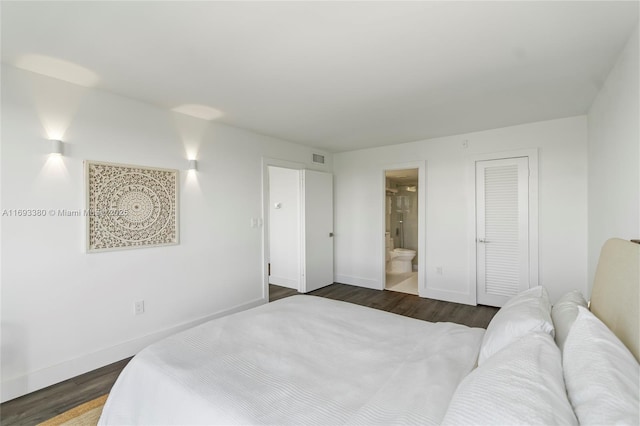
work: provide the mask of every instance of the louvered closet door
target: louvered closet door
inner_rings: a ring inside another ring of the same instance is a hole
[[[527,157],[520,157],[499,160],[481,161],[476,162],[476,213],[477,223],[476,227],[477,267],[477,303],[492,306],[501,306],[513,295],[529,288],[529,225],[528,211],[529,193],[528,182],[529,170]]]

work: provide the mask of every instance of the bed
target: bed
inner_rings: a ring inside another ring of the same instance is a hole
[[[613,238],[603,247],[593,288],[590,311],[580,292],[570,292],[551,307],[544,287],[535,287],[515,296],[496,315],[486,330],[449,323],[431,323],[347,303],[306,295],[294,296],[202,324],[151,345],[136,355],[122,372],[110,394],[99,421],[99,425],[158,424],[324,424],[638,424],[639,341],[638,292],[640,285],[640,245]]]

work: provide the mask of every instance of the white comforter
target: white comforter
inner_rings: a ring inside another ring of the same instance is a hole
[[[484,330],[450,323],[430,323],[356,305],[312,296],[294,296],[206,323],[153,344],[134,357],[114,385],[100,420],[101,425],[158,424],[323,424],[439,424],[457,385],[475,365]]]

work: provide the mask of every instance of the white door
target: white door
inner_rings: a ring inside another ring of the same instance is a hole
[[[302,285],[300,291],[305,293],[334,283],[333,258],[333,187],[332,174],[308,170],[302,170],[302,180],[303,236],[303,258]]]
[[[529,261],[529,172],[528,157],[511,158],[476,162],[476,205],[477,303],[492,306],[502,306],[512,296],[530,287]]]
[[[300,216],[301,212],[300,205],[300,170],[270,166],[268,170],[269,186],[269,278],[269,284],[273,284],[299,290],[301,274],[301,223]]]

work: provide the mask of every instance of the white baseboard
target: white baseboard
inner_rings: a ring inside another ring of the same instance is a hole
[[[290,279],[273,275],[269,277],[269,283],[275,285],[281,286],[297,290],[300,288],[298,280]]]
[[[1,386],[1,402],[7,401],[93,370],[134,355],[147,346],[161,339],[210,320],[254,307],[267,303],[268,299],[260,298],[195,320],[184,323],[124,342],[114,346],[69,360],[62,363],[31,372],[21,376],[3,380]]]
[[[455,292],[444,290],[434,289],[430,288],[426,288],[424,292],[420,288],[420,297],[422,297],[444,301],[457,303],[471,305],[475,306],[477,304],[474,297],[468,293]]]
[[[384,288],[384,284],[379,282],[379,280],[372,279],[352,276],[346,275],[335,275],[335,282],[345,284],[353,285],[361,287],[373,289],[380,290]]]

